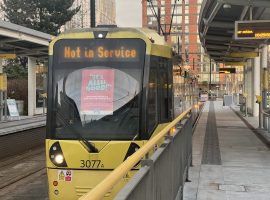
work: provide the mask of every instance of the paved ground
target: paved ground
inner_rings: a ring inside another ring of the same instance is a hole
[[[235,106],[234,105],[233,110],[236,112],[241,116],[242,116],[243,119],[254,129],[261,134],[264,139],[264,140],[268,141],[269,145],[270,143],[270,133],[268,133],[268,131],[261,128],[259,128],[259,117],[248,116],[244,116],[244,115],[240,110],[239,106]]]
[[[32,129],[34,128],[45,127],[46,123],[46,116],[44,115],[39,115],[37,116],[31,117],[23,116],[19,118],[13,120],[5,121],[0,121],[0,136],[2,136],[10,134],[16,132]]]
[[[222,107],[222,102],[218,101],[214,102],[216,122],[221,158],[221,165],[211,164],[201,164],[204,151],[205,135],[206,127],[211,125],[208,119],[209,107],[209,102],[206,103],[204,110],[194,134],[193,143],[193,166],[190,172],[190,180],[193,182],[186,183],[184,191],[184,200],[270,200],[270,151],[257,137],[241,120],[229,107]]]

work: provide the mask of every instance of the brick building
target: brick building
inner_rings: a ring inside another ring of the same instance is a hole
[[[201,53],[201,45],[199,39],[197,27],[198,27],[197,23],[199,15],[202,0],[152,0],[152,3],[155,10],[151,9],[150,2],[147,2],[147,0],[142,0],[143,18],[143,27],[147,27],[158,31],[158,23],[154,13],[158,13],[158,8],[160,8],[160,14],[161,34],[165,34],[171,33],[167,37],[167,41],[172,44],[175,51],[181,54],[185,65],[189,66],[196,71],[200,71]],[[172,15],[172,14],[174,11],[174,16],[172,20]],[[170,28],[171,20],[173,25]]]

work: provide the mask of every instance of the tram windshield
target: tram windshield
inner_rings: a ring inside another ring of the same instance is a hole
[[[105,40],[81,41],[72,47],[70,41],[60,42],[54,48],[53,73],[53,81],[54,93],[52,115],[52,128],[54,137],[58,139],[78,139],[101,140],[117,140],[115,139],[130,140],[137,136],[139,132],[140,104],[142,89],[142,78],[144,62],[145,44],[142,40],[121,39],[116,40],[110,39],[110,41]],[[73,52],[69,49],[75,49],[73,55],[80,54],[79,58],[72,60],[69,56],[67,60],[60,56],[61,49],[65,49],[63,54],[69,55],[67,52],[70,51],[70,56]],[[90,48],[93,54],[89,60],[82,56],[81,51]],[[102,55],[103,59],[100,58],[98,54]],[[65,50],[68,46],[69,50]]]

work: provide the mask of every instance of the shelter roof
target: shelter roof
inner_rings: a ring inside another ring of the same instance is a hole
[[[240,62],[245,60],[247,58],[239,57],[235,57],[230,55],[240,52],[248,52],[256,50],[260,44],[269,42],[266,40],[236,40],[234,36],[235,28],[235,21],[241,21],[250,20],[252,15],[252,20],[270,20],[270,0],[204,0],[202,4],[200,13],[199,22],[199,29],[200,39],[203,46],[207,54],[209,54],[211,58],[218,62]]]
[[[53,36],[48,34],[31,29],[21,26],[8,22],[1,20],[0,21],[0,53],[3,54],[12,54],[14,53],[19,56],[39,57],[48,57],[48,49],[49,43]]]

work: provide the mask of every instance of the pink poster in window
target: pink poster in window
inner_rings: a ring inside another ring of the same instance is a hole
[[[114,70],[102,69],[88,69],[82,71],[82,78],[81,101],[81,114],[96,115],[111,115],[113,112],[113,105],[114,83]]]

